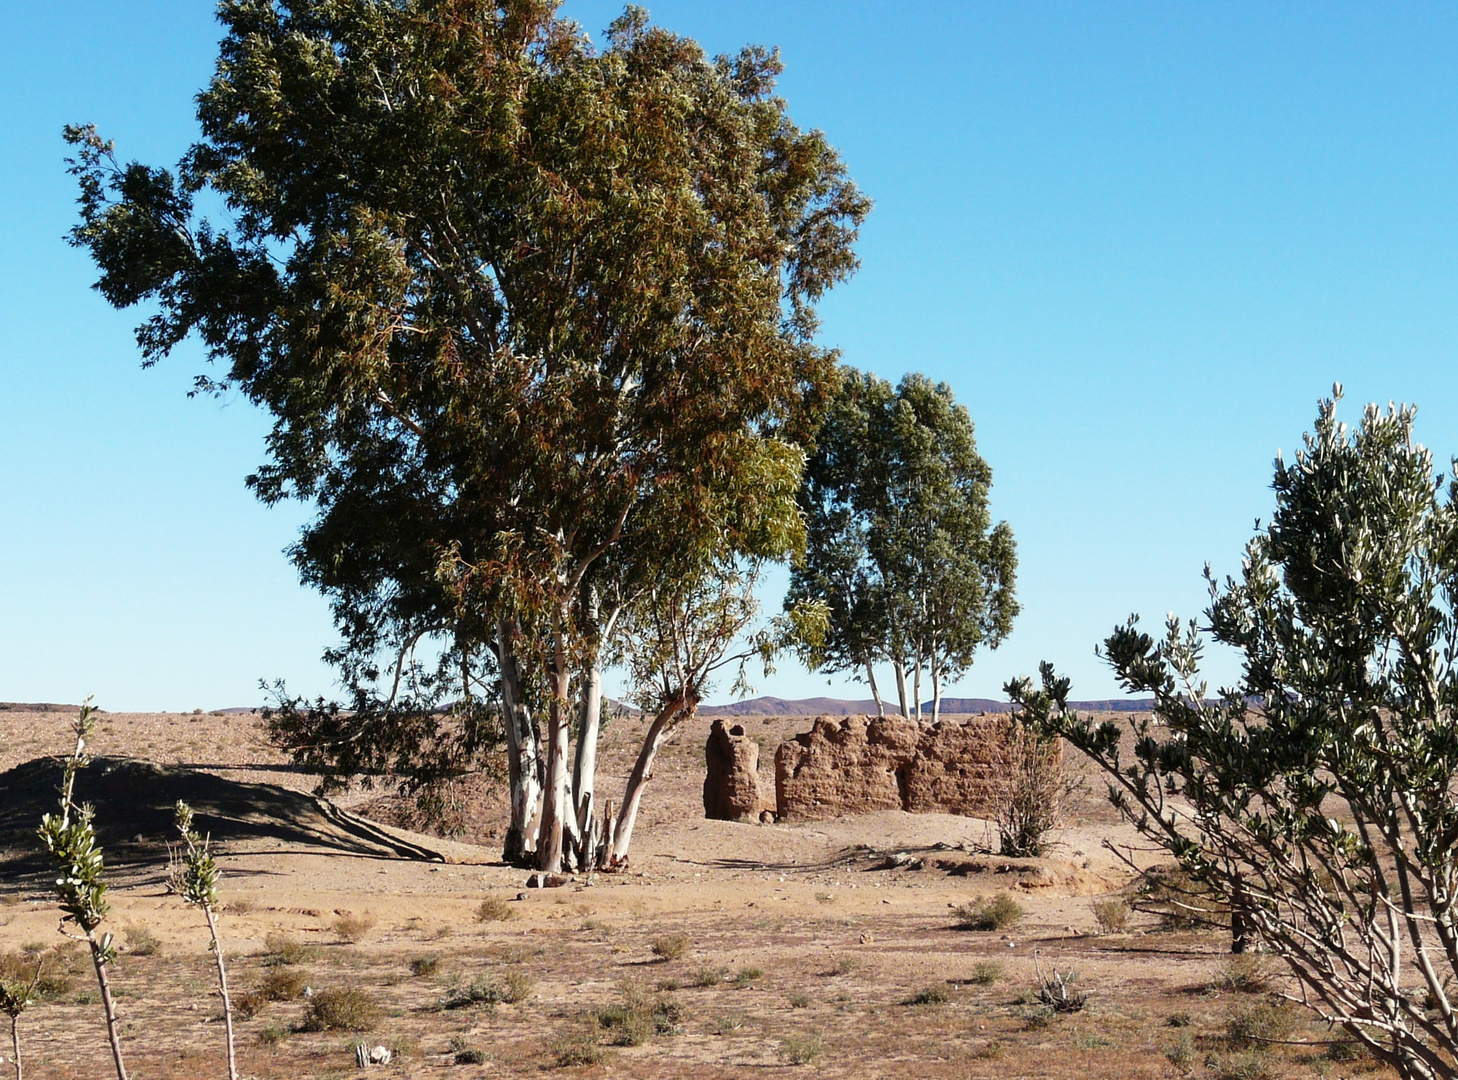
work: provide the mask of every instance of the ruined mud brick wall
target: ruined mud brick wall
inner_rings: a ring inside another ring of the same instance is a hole
[[[715,720],[711,726],[705,749],[707,770],[703,791],[703,798],[706,818],[715,820],[750,821],[757,820],[762,810],[767,808],[758,782],[759,746],[739,724],[727,729],[721,720]]]
[[[776,810],[780,820],[814,820],[887,809],[993,817],[1006,780],[1008,737],[1013,728],[1008,716],[986,716],[928,724],[899,717],[818,717],[809,731],[781,744],[776,753]]]

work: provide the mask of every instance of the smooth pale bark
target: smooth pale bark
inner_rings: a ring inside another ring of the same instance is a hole
[[[586,670],[579,719],[573,782],[573,793],[579,869],[587,869],[594,857],[596,826],[595,783],[596,760],[601,718],[602,673],[598,654],[594,650],[594,655]]]
[[[610,866],[620,866],[627,858],[638,811],[646,784],[652,777],[652,770],[656,755],[663,741],[683,719],[692,714],[695,705],[683,698],[674,698],[658,713],[649,728],[626,786],[623,803],[613,832],[608,861]]]
[[[914,717],[918,722],[922,719],[922,672],[923,666],[921,654],[918,647],[913,671]]]
[[[941,668],[935,648],[931,656],[930,667],[933,698],[931,719],[933,723],[938,722],[940,717],[941,695]]]
[[[865,668],[870,688],[876,705],[878,717],[885,717],[884,705],[882,701],[874,674],[873,665],[869,659],[865,661]]]
[[[903,661],[898,658],[893,663],[900,710],[900,715],[904,718],[910,718],[905,666]]]
[[[595,862],[603,828],[602,819],[597,812],[595,797],[596,762],[601,723],[602,681],[601,657],[603,644],[610,640],[623,608],[619,606],[613,609],[603,623],[597,642],[585,667],[573,779],[573,799],[579,869],[586,870]],[[595,622],[599,614],[595,601],[589,607]]]
[[[510,630],[504,621],[497,624],[499,672],[506,733],[511,816],[504,845],[503,857],[507,863],[519,864],[530,861],[536,845],[530,827],[538,812],[541,796],[541,756],[536,726],[521,696],[521,682]]]
[[[214,954],[217,968],[219,991],[223,1006],[226,1034],[228,1071],[230,1080],[238,1080],[236,1060],[232,1009],[229,994],[224,959],[218,934],[214,912],[210,904],[204,903],[202,906],[210,933],[212,950]]]
[[[570,687],[566,626],[570,613],[560,606],[552,614],[553,659],[550,672],[551,694],[546,752],[546,768],[537,851],[537,869],[552,873],[558,873],[562,867],[564,820],[568,794],[568,760],[570,731],[567,716],[567,700]]]

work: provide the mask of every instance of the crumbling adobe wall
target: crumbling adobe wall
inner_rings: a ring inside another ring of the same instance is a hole
[[[726,729],[722,720],[715,719],[711,726],[705,749],[707,769],[703,790],[703,798],[706,818],[715,820],[756,821],[765,807],[758,780],[759,746],[739,725]]]
[[[818,717],[809,731],[781,744],[776,753],[776,802],[780,820],[815,820],[886,809],[994,817],[1004,780],[1010,718],[1001,714],[927,724],[899,717]]]

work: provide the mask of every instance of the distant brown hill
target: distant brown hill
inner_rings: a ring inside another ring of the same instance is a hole
[[[817,697],[795,700],[764,696],[735,703],[700,707],[698,713],[708,716],[809,716],[832,715],[871,715],[877,710],[873,699],[851,700]],[[1010,711],[1012,706],[1008,702],[982,698],[942,698],[941,710],[944,715],[967,715],[985,712],[993,713]],[[1077,710],[1089,712],[1148,712],[1154,704],[1151,698],[1080,701],[1069,704]],[[931,703],[923,704],[924,713],[930,713]]]

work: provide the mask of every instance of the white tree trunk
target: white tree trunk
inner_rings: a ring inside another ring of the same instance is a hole
[[[663,741],[681,721],[693,713],[693,706],[681,699],[674,699],[658,713],[645,735],[641,749],[626,786],[623,803],[613,830],[612,840],[607,853],[609,866],[620,866],[627,858],[637,816],[646,784],[652,778],[652,770],[656,755]]]
[[[915,661],[913,671],[914,717],[919,723],[922,718],[922,680],[923,660],[919,643],[914,657]]]
[[[941,694],[941,670],[937,653],[934,647],[930,660],[930,665],[933,699],[931,720],[935,724],[940,720]]]
[[[537,851],[537,869],[555,874],[562,869],[563,836],[568,796],[568,762],[570,729],[567,712],[571,673],[569,668],[566,637],[569,614],[563,605],[554,610],[552,617],[552,634],[553,652],[550,675],[552,682],[546,752],[546,773],[543,788],[542,810]]]
[[[882,701],[874,674],[872,662],[869,659],[865,661],[865,668],[871,692],[876,705],[878,717],[884,717],[885,714],[884,705]]]
[[[595,802],[595,777],[597,748],[601,718],[602,674],[599,654],[595,653],[586,671],[579,720],[573,780],[574,814],[579,851],[577,861],[580,869],[587,869],[593,860],[596,809]]]
[[[534,853],[536,845],[531,825],[539,810],[541,795],[541,759],[538,733],[529,709],[522,700],[520,675],[510,635],[504,622],[498,622],[498,653],[501,689],[506,735],[510,792],[510,819],[503,854],[508,863],[527,862]]]

